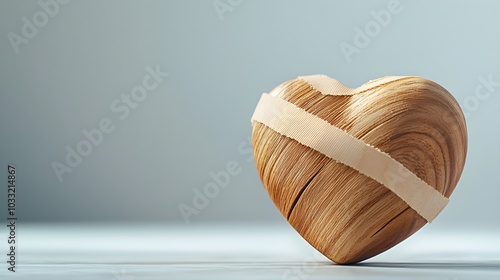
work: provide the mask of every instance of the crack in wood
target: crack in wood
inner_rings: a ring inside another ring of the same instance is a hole
[[[324,167],[321,167],[308,181],[302,188],[299,192],[292,204],[289,211],[287,215],[287,220],[288,220],[292,213],[298,201],[302,195],[303,193],[311,183],[313,180],[319,173],[322,169]]]
[[[381,231],[386,227],[393,221],[401,215],[406,211],[411,208],[409,206],[407,207],[391,219],[386,223],[378,230],[370,237],[372,237],[379,233]]]

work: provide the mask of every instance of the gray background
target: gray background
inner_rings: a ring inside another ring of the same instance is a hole
[[[59,5],[59,10],[16,54],[7,36],[11,32],[21,35],[24,16],[32,22],[33,15],[42,9],[36,1],[1,1],[0,5],[0,171],[6,182],[6,164],[15,164],[18,170],[18,218],[23,221],[132,221],[185,222],[178,208],[180,203],[192,204],[194,188],[200,189],[212,180],[207,173],[224,170],[228,162],[235,160],[243,170],[198,214],[191,217],[191,223],[230,221],[247,222],[280,222],[282,218],[266,195],[247,152],[251,128],[250,117],[261,93],[268,91],[280,83],[300,75],[324,73],[352,87],[385,75],[419,75],[437,82],[449,90],[461,104],[468,116],[469,148],[466,169],[449,205],[431,226],[448,229],[500,227],[499,149],[500,87],[496,87],[489,97],[480,100],[473,94],[482,77],[492,76],[493,80],[500,81],[500,1],[401,1],[402,13],[392,15],[390,22],[348,63],[339,46],[343,42],[354,45],[355,27],[363,29],[374,18],[369,12],[387,9],[388,1],[232,1],[234,6],[219,18],[212,1],[74,1]],[[83,139],[82,130],[96,128],[102,118],[110,118],[116,127],[72,172],[65,174],[61,183],[52,170],[51,163],[56,161],[63,163],[67,145],[74,147]],[[171,74],[123,121],[109,108],[113,101],[140,84],[149,65]],[[1,191],[0,215],[6,216],[5,191]]]

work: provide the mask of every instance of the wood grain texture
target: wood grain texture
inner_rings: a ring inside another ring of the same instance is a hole
[[[358,262],[383,252],[407,238],[426,224],[425,220],[396,195],[379,183],[353,169],[274,131],[261,123],[254,122],[252,136],[254,156],[259,175],[269,195],[281,213],[296,230],[315,248],[336,263],[343,264]],[[280,84],[270,94],[292,103],[342,129],[359,139],[387,153],[428,184],[447,197],[451,195],[461,175],[467,151],[467,134],[464,116],[457,102],[449,92],[434,82],[418,77],[407,77],[349,96],[322,95],[300,78]]]

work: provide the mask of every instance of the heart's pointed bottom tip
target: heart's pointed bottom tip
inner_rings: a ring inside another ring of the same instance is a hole
[[[352,256],[347,256],[343,257],[338,257],[331,259],[329,258],[334,264],[344,266],[355,265],[369,258],[363,257],[365,258],[361,258]]]

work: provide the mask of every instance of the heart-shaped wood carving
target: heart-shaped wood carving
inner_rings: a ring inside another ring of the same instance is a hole
[[[355,263],[376,255],[394,246],[414,233],[437,215],[446,204],[460,177],[464,166],[467,148],[467,134],[464,116],[458,103],[448,91],[434,82],[418,77],[386,77],[369,82],[356,89],[349,88],[335,80],[323,75],[304,76],[283,83],[269,93],[263,95],[252,118],[253,127],[252,138],[254,156],[258,173],[268,194],[284,217],[310,244],[334,262],[341,264]]]

